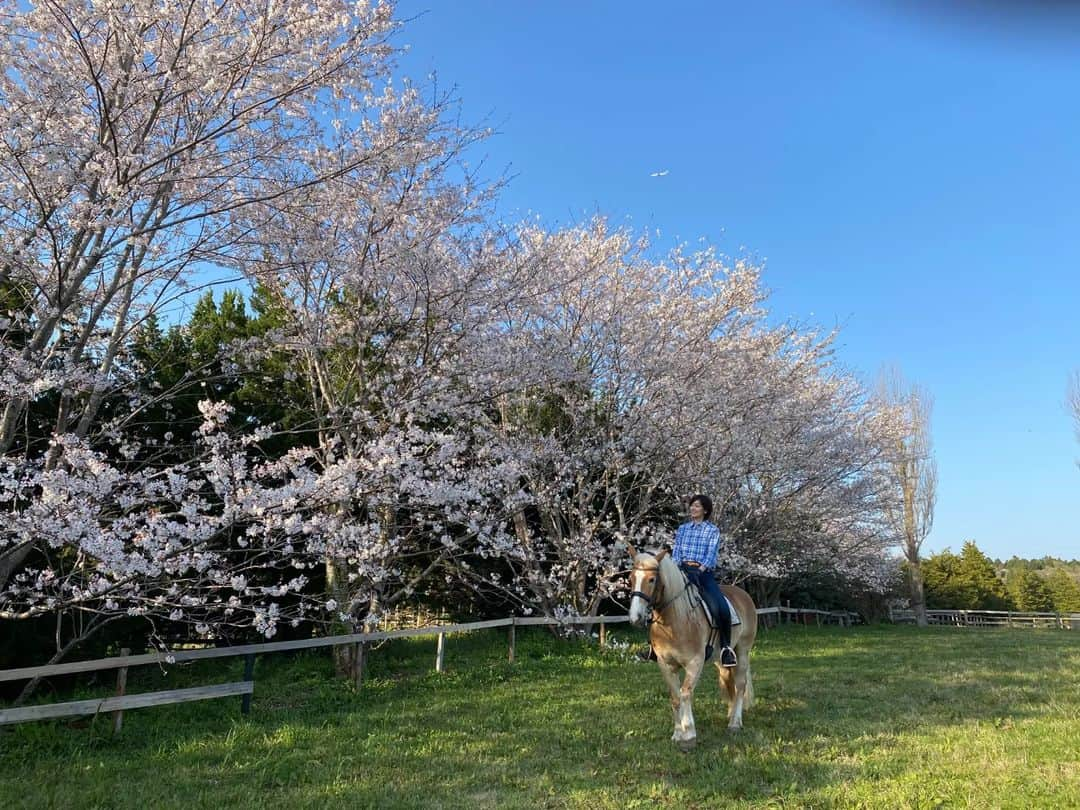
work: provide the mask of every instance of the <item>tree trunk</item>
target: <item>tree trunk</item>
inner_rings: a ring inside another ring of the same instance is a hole
[[[348,574],[345,564],[337,560],[327,558],[325,562],[327,594],[337,602],[338,608],[329,626],[329,635],[342,635],[356,632],[354,622],[341,619],[337,614],[348,609],[350,602],[348,583]],[[346,644],[333,646],[333,653],[335,672],[338,676],[351,678],[355,676],[354,645]]]
[[[908,558],[909,567],[910,595],[912,607],[914,612],[917,626],[922,627],[928,627],[928,622],[925,599],[923,575],[921,569],[921,564],[917,552]]]

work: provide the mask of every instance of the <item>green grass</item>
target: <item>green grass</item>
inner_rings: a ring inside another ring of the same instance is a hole
[[[360,691],[332,677],[328,655],[268,656],[257,665],[253,714],[242,720],[237,698],[127,712],[122,734],[113,739],[109,720],[28,724],[0,731],[0,807],[145,808],[400,808],[907,807],[1080,808],[1080,632],[884,627],[854,629],[785,627],[763,633],[753,656],[758,703],[745,717],[745,732],[731,738],[714,676],[699,685],[696,713],[700,745],[685,755],[670,742],[672,724],[666,694],[655,666],[581,642],[552,640],[543,630],[519,632],[517,664],[507,665],[504,632],[448,638],[446,673],[433,674],[434,641],[400,641],[371,652],[369,675]],[[241,660],[176,667],[166,677],[149,667],[131,680],[130,692],[239,679]]]

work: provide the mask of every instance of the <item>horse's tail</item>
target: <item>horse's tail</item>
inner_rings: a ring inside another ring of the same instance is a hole
[[[729,706],[733,706],[736,698],[735,678],[733,669],[717,665],[717,669],[721,688],[726,694],[726,698]]]

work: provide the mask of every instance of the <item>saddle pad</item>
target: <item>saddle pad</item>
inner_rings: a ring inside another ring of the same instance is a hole
[[[741,624],[741,620],[735,607],[729,598],[728,598],[725,593],[724,598],[728,605],[731,618],[731,625],[733,626]]]

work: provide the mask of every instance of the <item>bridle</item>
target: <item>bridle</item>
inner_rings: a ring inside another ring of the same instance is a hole
[[[685,592],[689,584],[689,580],[684,576],[684,587],[679,593],[658,605],[653,603],[659,599],[658,592],[662,592],[661,580],[659,575],[660,565],[659,560],[655,567],[632,566],[631,571],[651,572],[655,571],[657,575],[657,582],[653,589],[653,594],[649,595],[639,590],[635,590],[630,593],[631,600],[636,596],[642,599],[650,609],[650,614],[646,621],[646,627],[654,621],[654,614],[657,616],[661,615],[663,610],[671,604]],[[642,552],[649,554],[655,558],[657,556],[648,552]]]

